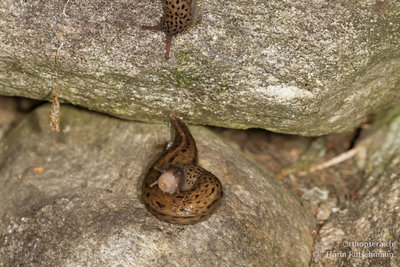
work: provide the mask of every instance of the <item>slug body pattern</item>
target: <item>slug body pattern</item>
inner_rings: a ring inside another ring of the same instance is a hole
[[[142,28],[152,30],[160,30],[166,33],[166,52],[165,56],[168,60],[169,55],[172,37],[188,28],[188,27],[193,21],[195,10],[196,4],[196,0],[163,0],[163,14],[158,25],[154,26],[142,26]]]
[[[175,136],[173,144],[167,150],[164,155],[155,162],[146,176],[142,185],[142,194],[145,205],[152,214],[161,220],[176,224],[193,224],[207,219],[218,206],[223,195],[222,186],[218,178],[208,171],[196,164],[197,158],[197,151],[196,144],[189,130],[182,120],[175,116],[170,117],[172,124],[175,129]],[[168,170],[181,176],[183,180],[178,189],[172,193],[163,192],[160,188],[162,186],[154,186],[162,175],[162,172],[166,173]]]

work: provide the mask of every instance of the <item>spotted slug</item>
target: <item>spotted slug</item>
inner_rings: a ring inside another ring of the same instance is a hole
[[[173,143],[167,150],[163,156],[156,160],[145,177],[142,186],[142,196],[147,209],[156,217],[164,221],[175,224],[194,224],[206,220],[214,211],[218,206],[223,195],[222,186],[218,178],[210,172],[196,164],[197,158],[197,151],[196,144],[188,128],[182,120],[175,116],[170,116],[171,123],[175,130],[175,137]]]
[[[165,58],[169,59],[170,48],[171,44],[172,37],[188,28],[188,27],[194,20],[196,8],[196,0],[163,0],[163,14],[158,25],[152,26],[142,26],[143,29],[154,30],[160,30],[166,33],[166,51]]]

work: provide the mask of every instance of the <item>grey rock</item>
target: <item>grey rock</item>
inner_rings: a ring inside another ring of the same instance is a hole
[[[58,90],[62,101],[124,118],[151,122],[162,121],[168,113],[184,115],[186,120],[193,123],[238,128],[257,127],[290,134],[315,135],[347,131],[357,127],[365,115],[399,102],[400,59],[398,53],[400,49],[400,1],[333,1],[319,0],[283,2],[278,0],[200,1],[199,19],[188,31],[173,40],[172,57],[169,61],[164,60],[165,37],[161,32],[155,33],[142,30],[140,25],[157,23],[161,14],[161,1],[152,0],[90,1],[26,1],[0,0],[0,94],[22,96],[50,101]],[[54,59],[59,49],[58,68],[54,67]]]
[[[371,135],[365,140],[368,150],[365,168],[365,176],[364,183],[360,191],[362,197],[347,208],[333,215],[321,229],[317,238],[313,255],[312,266],[400,266],[399,248],[400,244],[400,227],[399,223],[400,213],[400,109],[396,108],[385,115],[393,120],[386,125],[378,125],[387,120],[380,117],[376,126]]]
[[[0,258],[5,266],[15,266],[21,264],[25,266],[145,266],[202,266],[206,265],[241,266],[258,266],[266,264],[276,266],[308,266],[311,251],[314,220],[309,210],[276,179],[208,129],[198,126],[190,128],[199,148],[199,163],[219,177],[223,185],[224,195],[221,206],[207,221],[189,226],[172,225],[159,220],[149,213],[142,202],[140,192],[141,180],[153,162],[163,151],[170,136],[167,124],[154,124],[126,121],[64,105],[61,108],[62,133],[51,132],[48,119],[49,105],[44,105],[34,111],[0,143]],[[41,174],[34,171],[38,166],[44,169]]]

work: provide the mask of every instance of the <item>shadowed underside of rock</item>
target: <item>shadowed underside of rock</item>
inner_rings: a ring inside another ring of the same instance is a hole
[[[141,200],[140,191],[141,181],[149,167],[164,149],[169,137],[168,125],[129,122],[63,105],[61,109],[62,132],[58,134],[51,132],[48,119],[49,105],[44,105],[32,113],[0,143],[0,257],[5,265],[48,265],[52,266],[123,265],[208,265],[212,264],[235,265],[262,265],[266,263],[276,266],[307,266],[311,252],[313,219],[309,211],[287,190],[278,181],[208,130],[201,127],[190,127],[199,149],[199,163],[220,178],[225,191],[221,205],[211,217],[204,222],[189,226],[172,225],[158,220],[147,211]],[[40,174],[33,168],[43,168]]]
[[[258,127],[291,134],[318,135],[349,130],[358,126],[364,116],[399,101],[400,47],[400,3],[396,1],[294,1],[290,2],[257,0],[223,1],[199,1],[199,18],[193,27],[173,40],[172,57],[169,61],[164,60],[165,37],[163,33],[143,31],[140,25],[157,23],[162,11],[160,1],[153,0],[91,1],[22,1],[0,0],[0,94],[22,96],[49,101],[58,90],[62,101],[124,118],[146,121],[161,121],[169,113],[182,114],[189,122],[235,128]],[[57,78],[54,57],[59,50],[59,73]]]

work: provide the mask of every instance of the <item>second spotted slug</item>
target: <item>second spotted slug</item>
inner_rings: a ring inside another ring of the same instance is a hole
[[[145,29],[156,30],[160,30],[165,32],[166,36],[166,51],[165,58],[168,59],[169,57],[171,42],[173,36],[185,30],[194,20],[196,8],[196,0],[163,0],[163,14],[158,25],[152,26],[141,26]]]
[[[173,144],[165,153],[165,154],[154,163],[145,178],[142,185],[142,193],[144,202],[149,211],[155,216],[161,220],[176,224],[193,224],[207,219],[214,211],[218,207],[223,195],[222,186],[218,178],[208,171],[196,164],[197,158],[197,150],[195,142],[189,130],[182,120],[175,116],[171,116],[171,122],[175,130],[175,136]]]

